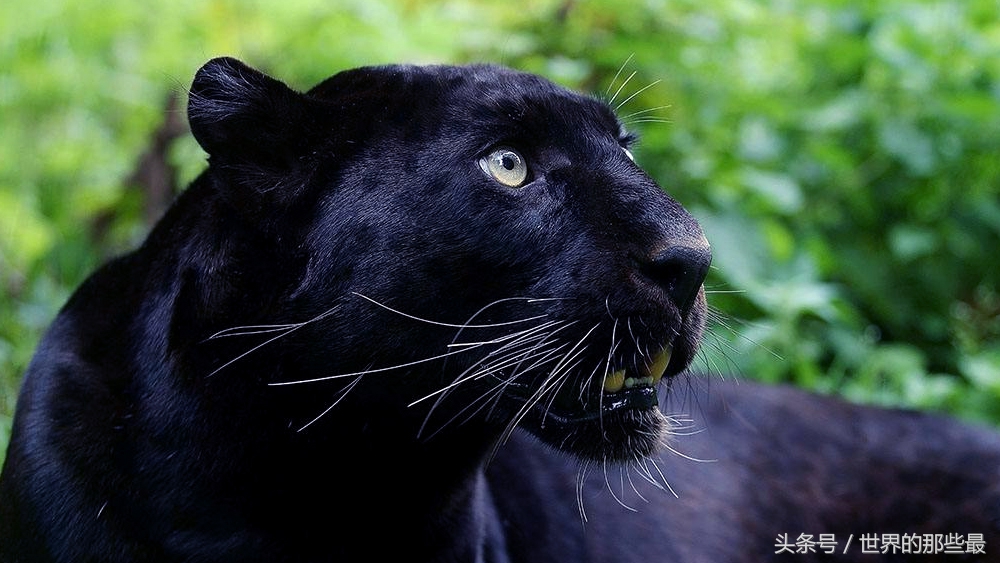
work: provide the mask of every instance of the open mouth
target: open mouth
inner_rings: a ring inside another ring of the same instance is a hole
[[[657,406],[657,394],[655,388],[663,378],[669,365],[672,353],[672,347],[668,345],[655,355],[650,363],[640,369],[637,374],[626,369],[619,369],[612,371],[605,376],[603,384],[600,412],[589,413],[591,418],[604,414],[609,414],[623,409],[644,410]]]
[[[602,380],[588,380],[583,390],[579,386],[582,380],[553,381],[550,375],[541,375],[542,381],[527,382],[508,385],[509,396],[521,402],[521,409],[527,405],[531,414],[523,419],[529,431],[546,442],[560,449],[588,459],[601,460],[625,460],[647,455],[655,451],[665,430],[666,421],[657,408],[660,383],[685,368],[684,354],[673,355],[673,348],[668,344],[654,355],[634,364],[619,360],[608,368]],[[539,400],[538,386],[558,389],[555,394]]]
[[[624,411],[645,411],[656,407],[658,403],[656,387],[664,377],[669,367],[672,354],[672,347],[668,345],[653,357],[651,362],[635,370],[623,368],[611,370],[605,375],[599,400],[593,399],[581,403],[578,399],[574,401],[557,401],[554,406],[562,406],[556,409],[546,408],[544,416],[560,423],[577,423],[600,418]]]
[[[605,376],[603,384],[603,392],[607,395],[612,395],[638,388],[644,388],[655,387],[662,379],[671,359],[672,347],[668,346],[654,356],[653,360],[645,369],[643,373],[630,375],[626,369],[615,370]]]

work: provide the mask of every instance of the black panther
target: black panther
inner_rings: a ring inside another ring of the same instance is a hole
[[[703,283],[712,254],[698,223],[634,163],[629,148],[635,140],[604,102],[570,92],[538,77],[494,66],[389,66],[349,70],[301,93],[232,58],[212,59],[195,75],[187,109],[193,135],[209,155],[208,169],[182,194],[138,250],[105,265],[80,286],[46,333],[26,374],[0,485],[0,562],[25,562],[642,561],[758,561],[781,557],[780,535],[831,534],[843,543],[851,533],[961,534],[977,550],[998,548],[1000,439],[992,433],[925,415],[862,408],[789,390],[698,379],[685,371],[696,353],[707,315]]]

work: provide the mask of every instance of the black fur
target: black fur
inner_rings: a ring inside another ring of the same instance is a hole
[[[540,78],[493,66],[366,68],[343,72],[303,94],[232,59],[215,59],[199,71],[190,89],[189,118],[193,134],[211,157],[209,169],[185,192],[138,250],[103,267],[78,289],[47,332],[26,375],[0,488],[0,562],[99,561],[760,561],[772,554],[779,533],[923,532],[984,533],[990,548],[997,544],[999,443],[996,435],[929,417],[854,407],[790,391],[720,386],[704,397],[684,371],[697,349],[705,319],[704,278],[711,252],[696,222],[629,160],[628,135],[605,104],[564,90]],[[660,450],[673,427],[656,406],[666,398],[691,400],[686,409],[712,431],[672,439],[673,448],[718,461],[703,464]],[[527,165],[523,186],[509,187],[491,176],[484,159],[499,150],[515,150]],[[590,469],[581,480],[568,452]],[[681,498],[665,493],[664,477]],[[671,349],[669,365],[656,359]]]

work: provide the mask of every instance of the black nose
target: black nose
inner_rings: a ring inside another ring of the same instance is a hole
[[[653,257],[644,269],[646,275],[665,290],[673,302],[684,315],[688,312],[696,299],[699,289],[704,281],[711,263],[711,250],[707,247],[671,246]]]

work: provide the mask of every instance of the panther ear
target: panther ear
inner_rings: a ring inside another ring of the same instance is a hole
[[[249,219],[263,226],[276,220],[298,197],[307,177],[314,124],[309,122],[310,102],[306,96],[291,89],[283,83],[232,58],[217,58],[208,62],[197,72],[190,90],[188,108],[189,122],[193,135],[210,157],[210,170],[223,181],[221,195]]]
[[[235,59],[223,57],[210,60],[197,73],[190,89],[188,109],[189,121],[193,135],[211,157],[259,162],[262,156],[267,160],[280,159],[300,144],[294,141],[301,133],[300,129],[304,120],[306,105],[305,96],[294,91],[283,83],[256,70]]]

